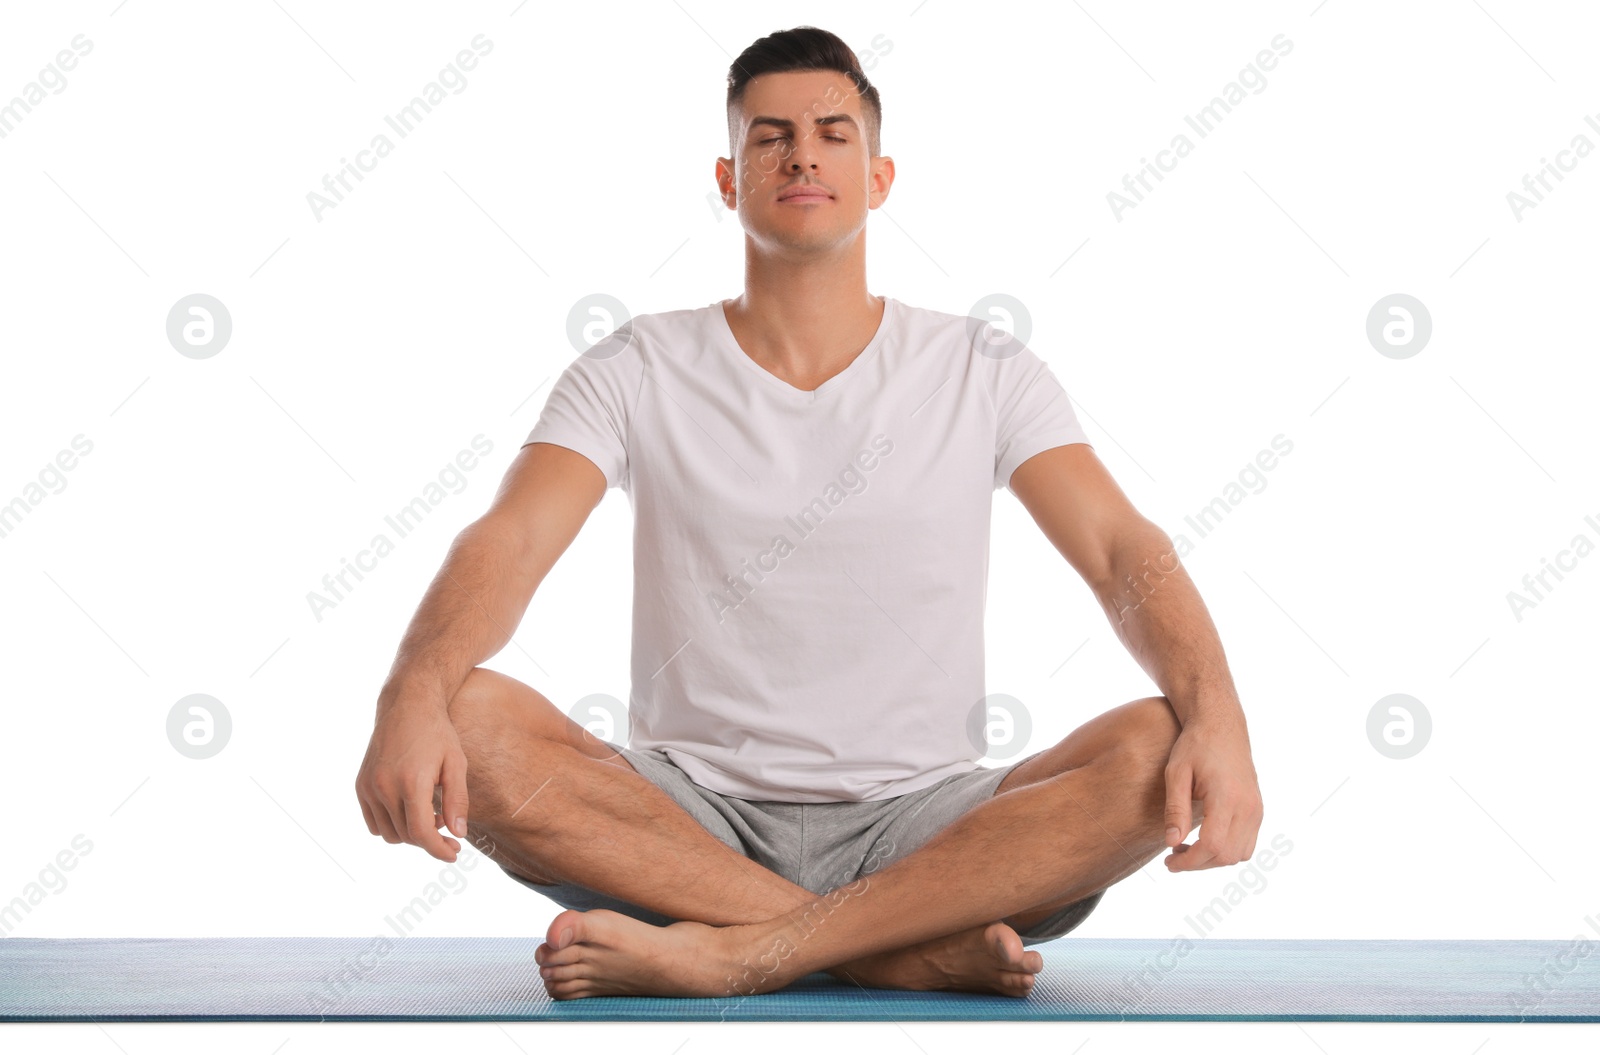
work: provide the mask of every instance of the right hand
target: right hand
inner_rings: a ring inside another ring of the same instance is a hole
[[[466,758],[446,707],[428,702],[399,702],[381,709],[354,787],[369,831],[392,844],[403,842],[418,846],[439,860],[455,862],[461,843],[438,831],[443,826],[464,840],[469,806],[466,783]],[[442,817],[434,808],[436,785],[442,787]]]

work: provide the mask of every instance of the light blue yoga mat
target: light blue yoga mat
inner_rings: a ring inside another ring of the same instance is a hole
[[[1600,965],[1574,956],[1572,942],[1545,940],[1399,940],[1091,939],[1067,937],[1033,947],[1047,964],[1029,998],[866,989],[816,973],[774,994],[716,999],[598,998],[554,1002],[544,991],[532,953],[542,938],[410,937],[394,939],[386,950],[372,938],[0,939],[0,1021],[269,1020],[1024,1020],[1503,1021],[1600,1022]]]

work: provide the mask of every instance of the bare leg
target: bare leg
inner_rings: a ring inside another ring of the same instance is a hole
[[[481,668],[471,674],[449,709],[468,758],[469,841],[497,862],[536,885],[570,881],[671,917],[716,925],[750,924],[771,919],[814,900],[818,896],[750,860],[715,838],[661,790],[633,770],[626,760],[564,715],[535,690],[506,675]],[[954,988],[1024,995],[1043,962],[1039,953],[1026,951],[1013,928],[993,919],[855,961],[827,966],[835,976],[867,986],[901,988]],[[541,946],[537,959],[554,950]]]
[[[1045,906],[1068,904],[1130,876],[1164,849],[1165,764],[1179,725],[1164,697],[1157,697],[1118,708],[1118,735],[1104,737],[1097,754],[1035,783],[1017,783],[948,825],[923,847],[881,870],[760,923],[719,928],[688,921],[660,929],[605,910],[560,913],[552,922],[546,941],[557,950],[540,962],[555,965],[546,987],[559,997],[629,993],[693,996],[741,995],[778,989],[805,974]]]

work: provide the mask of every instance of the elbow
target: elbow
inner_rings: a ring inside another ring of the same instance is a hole
[[[1168,534],[1151,521],[1141,517],[1137,522],[1117,534],[1115,538],[1104,550],[1098,576],[1090,582],[1103,603],[1115,602],[1124,606],[1128,592],[1137,594],[1153,591],[1160,583],[1178,571],[1181,566],[1177,548]]]

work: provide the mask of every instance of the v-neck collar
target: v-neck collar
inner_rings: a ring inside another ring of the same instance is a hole
[[[805,390],[792,385],[756,362],[740,345],[729,324],[722,301],[715,302],[708,307],[714,314],[713,327],[716,337],[727,352],[765,379],[767,383],[789,394],[794,398],[809,401],[828,394],[841,387],[851,378],[863,370],[876,356],[890,329],[897,304],[894,298],[884,295],[884,309],[878,328],[868,343],[846,367],[813,390]]]

